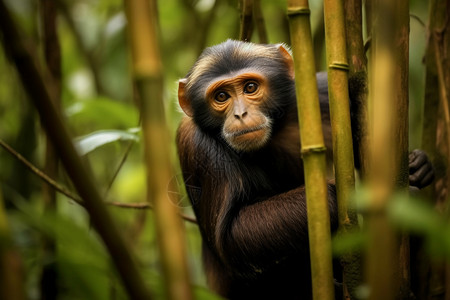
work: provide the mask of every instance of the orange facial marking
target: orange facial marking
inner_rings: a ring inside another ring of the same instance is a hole
[[[239,97],[243,98],[251,104],[255,104],[264,101],[267,87],[267,81],[264,75],[254,72],[244,72],[231,77],[225,77],[214,82],[209,85],[206,91],[206,99],[208,99],[213,109],[219,112],[227,112],[230,108],[233,100]]]

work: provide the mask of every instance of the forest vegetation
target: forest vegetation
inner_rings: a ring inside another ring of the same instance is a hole
[[[177,127],[183,115],[177,102],[177,80],[185,76],[204,48],[233,38],[259,43],[283,43],[292,48],[294,54],[305,50],[305,41],[295,40],[297,9],[308,1],[268,0],[54,0],[0,0],[0,198],[0,299],[219,299],[207,287],[201,261],[201,237],[184,187],[174,141]],[[376,132],[368,131],[369,139],[359,140],[363,161],[360,172],[355,173],[347,147],[336,160],[348,162],[343,170],[335,168],[340,201],[340,232],[334,237],[324,236],[323,244],[331,248],[311,246],[311,259],[331,259],[331,253],[351,269],[344,270],[345,294],[351,299],[431,299],[450,300],[450,66],[450,0],[393,1],[392,18],[401,38],[384,43],[390,33],[371,18],[373,7],[392,2],[388,0],[309,0],[309,30],[313,56],[309,67],[325,72],[331,60],[347,65],[344,79],[357,77],[362,87],[358,92],[371,114],[361,116]],[[435,180],[431,186],[407,196],[407,152],[417,148],[427,152],[435,168]],[[315,290],[316,299],[331,299],[329,293],[317,282]],[[388,85],[404,87],[396,95],[389,94]],[[337,21],[326,16],[340,10],[344,13]],[[347,51],[333,56],[334,44]],[[320,270],[328,280],[333,280],[329,270]],[[347,112],[341,111],[335,122],[341,122]],[[349,170],[352,175],[347,181],[342,179]],[[377,95],[390,95],[377,102]]]

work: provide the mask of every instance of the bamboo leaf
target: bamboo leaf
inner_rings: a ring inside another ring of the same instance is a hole
[[[332,239],[332,248],[334,256],[340,256],[356,251],[363,249],[367,243],[367,234],[360,231],[353,232],[349,232],[338,236],[336,236]]]
[[[446,223],[442,216],[437,213],[433,208],[424,201],[421,201],[417,199],[410,199],[402,195],[396,195],[389,205],[388,210],[389,215],[394,223],[398,226],[411,232],[417,233],[425,235],[426,234],[431,235],[436,232],[440,232],[446,225]]]
[[[435,256],[450,258],[450,225],[443,215],[439,214],[430,204],[422,199],[411,199],[401,194],[394,197],[388,206],[388,214],[392,222],[401,229],[424,237],[429,251]]]
[[[94,132],[85,136],[80,137],[75,139],[76,146],[79,154],[83,156],[91,152],[100,147],[113,142],[126,141],[130,141],[139,142],[139,137],[135,134],[128,131],[116,130],[102,130],[100,131]]]
[[[98,126],[97,128],[114,128],[123,129],[132,127],[138,125],[138,114],[136,109],[132,106],[104,97],[98,97],[79,102],[78,102],[68,107],[65,111],[66,114],[75,128],[86,127],[86,125],[93,126],[91,125]],[[98,117],[100,116],[106,116],[104,117]]]

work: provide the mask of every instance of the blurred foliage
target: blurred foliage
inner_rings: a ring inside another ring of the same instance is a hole
[[[396,193],[388,202],[387,211],[389,219],[395,227],[401,231],[407,232],[413,236],[423,237],[425,246],[434,260],[443,260],[450,261],[450,223],[446,215],[439,212],[430,202],[414,193],[410,196],[400,193]],[[365,248],[368,241],[364,231],[359,231],[355,232],[351,232],[347,235],[335,236],[333,240],[333,252],[335,256],[339,256],[351,251]],[[351,203],[362,216],[372,213],[376,214],[378,211],[370,211],[370,192],[368,188],[363,186],[358,188],[352,198]]]
[[[58,28],[62,52],[62,109],[75,141],[88,141],[87,137],[98,137],[84,154],[94,174],[100,191],[108,192],[104,200],[126,202],[143,202],[146,194],[142,147],[137,133],[132,130],[139,126],[139,114],[136,108],[130,71],[126,21],[121,0],[91,0],[61,1],[65,10],[59,11]],[[83,209],[62,195],[58,195],[57,214],[43,216],[42,201],[42,184],[6,152],[0,149],[0,182],[16,241],[26,263],[28,299],[38,299],[41,268],[44,264],[57,263],[60,281],[58,286],[60,299],[124,299],[123,291],[103,247],[89,226],[89,222]],[[165,100],[167,119],[174,139],[176,128],[182,116],[177,103],[177,80],[186,74],[203,48],[238,36],[239,28],[238,0],[159,0],[159,14],[165,82]],[[0,58],[0,137],[40,168],[44,165],[45,144],[38,120],[24,93],[13,68],[1,50]],[[152,290],[160,292],[158,256],[151,214],[112,206],[110,210],[136,254]],[[398,224],[419,234],[429,236],[430,249],[450,258],[450,232],[448,221],[438,216],[436,212],[415,202],[411,205],[399,200],[392,208],[392,217]],[[421,138],[424,76],[423,56],[426,42],[426,27],[415,18],[411,18],[410,92],[410,148],[419,147]],[[8,0],[7,3],[23,33],[24,40],[31,49],[41,54],[42,36],[39,19],[39,2],[35,0]],[[261,0],[270,43],[290,43],[285,12],[286,0]],[[196,291],[198,298],[212,299],[212,295],[204,290],[205,282],[200,259],[201,245],[197,226],[186,222],[189,259],[194,284],[201,286]],[[42,235],[53,237],[57,242],[57,257],[43,257],[40,244]],[[412,0],[411,13],[426,23],[427,1]],[[320,0],[310,0],[313,32],[319,24],[322,4]],[[349,243],[341,247],[341,251],[362,245],[364,238],[359,235],[341,240]],[[110,190],[110,183],[125,154],[127,158]],[[59,181],[71,187],[63,171]],[[191,209],[184,202],[183,209],[185,213],[192,215]],[[173,162],[178,165],[173,144]],[[127,150],[130,140],[134,146]],[[320,56],[324,62],[324,52]]]

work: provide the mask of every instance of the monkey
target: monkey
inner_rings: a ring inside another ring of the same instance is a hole
[[[178,128],[176,139],[177,149],[187,193],[196,216],[202,238],[202,251],[203,263],[209,287],[220,295],[230,299],[311,299],[312,295],[303,166],[300,155],[301,143],[299,133],[294,77],[293,60],[288,48],[282,44],[257,44],[232,40],[228,40],[220,44],[205,49],[186,76],[179,81],[178,92],[179,105],[185,114]],[[317,80],[327,161],[332,161],[331,129],[328,102],[327,73],[317,73]],[[409,159],[413,169],[410,183],[420,188],[429,184],[432,172],[425,153],[417,151]],[[338,225],[336,195],[333,181],[327,183],[331,232],[336,231]]]

